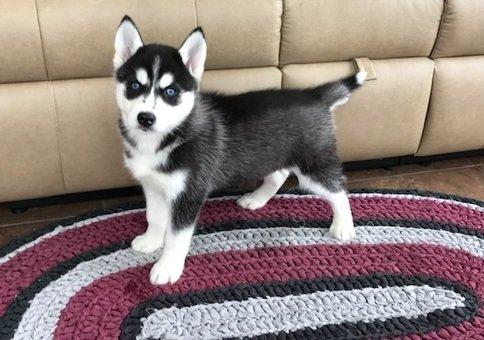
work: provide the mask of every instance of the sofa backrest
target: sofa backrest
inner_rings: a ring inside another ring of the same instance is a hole
[[[141,2],[125,0],[89,0],[75,1],[53,0],[5,0],[0,3],[0,175],[0,201],[6,201],[128,186],[134,183],[123,166],[121,145],[117,130],[117,113],[112,77],[113,36],[122,16],[127,13],[135,19],[145,41],[179,45],[194,27],[201,25],[207,36],[208,56],[201,89],[235,93],[254,89],[310,86],[354,73],[358,65],[371,71],[371,78],[349,103],[335,113],[339,152],[344,162],[407,155],[427,155],[484,148],[484,102],[484,0],[217,0],[148,0]]]

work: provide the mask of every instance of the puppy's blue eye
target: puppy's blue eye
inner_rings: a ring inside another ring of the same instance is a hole
[[[178,93],[176,89],[172,87],[168,87],[163,90],[165,96],[169,97],[173,97],[177,95],[177,93]]]
[[[140,89],[141,86],[140,83],[136,82],[132,82],[130,86],[131,86],[131,89],[135,90],[135,91]]]

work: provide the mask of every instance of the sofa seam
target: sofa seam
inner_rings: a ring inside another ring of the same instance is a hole
[[[41,43],[41,48],[43,59],[44,67],[47,80],[50,80],[49,72],[47,66],[45,50],[44,42],[40,22],[38,7],[37,0],[33,0],[34,4],[36,13],[36,18],[38,27],[40,43]]]
[[[432,59],[434,58],[433,54],[440,40],[442,31],[443,29],[446,18],[448,6],[448,2],[447,0],[443,0],[442,12],[436,37],[433,45],[429,55],[428,57]]]
[[[429,58],[428,58],[433,64],[432,73],[432,77],[431,81],[429,97],[427,103],[427,107],[425,115],[425,117],[422,128],[419,141],[417,145],[417,147],[413,154],[416,157],[418,153],[422,146],[422,142],[424,138],[426,129],[427,125],[428,127],[428,122],[430,114],[432,102],[432,98],[434,94],[434,84],[436,80],[436,63],[433,59]]]
[[[279,43],[279,47],[277,65],[277,69],[280,71],[281,75],[281,89],[283,89],[284,83],[284,74],[282,68],[285,65],[281,65],[282,42],[283,38],[283,34],[284,20],[286,8],[286,2],[285,0],[281,0],[282,6],[282,11],[280,19],[280,25],[279,36],[280,34]]]
[[[51,89],[51,94],[52,96],[54,113],[56,126],[57,144],[57,149],[59,157],[60,168],[62,181],[64,189],[64,192],[67,193],[67,187],[66,185],[64,169],[63,160],[61,149],[61,132],[59,116],[57,108],[57,104],[55,96],[54,85],[52,81],[49,81],[49,82]]]
[[[194,11],[195,15],[195,21],[196,27],[199,27],[198,12],[196,1],[197,0],[193,0]]]
[[[0,83],[0,86],[7,85],[29,84],[33,83],[52,82],[75,81],[79,80],[84,81],[84,80],[101,79],[112,78],[112,75],[103,75],[99,76],[90,76],[78,78],[64,78],[58,79],[36,80],[22,81],[16,82],[12,82]],[[243,70],[247,70],[267,68],[273,68],[279,70],[278,66],[271,65],[267,66],[263,66],[241,67],[237,67],[214,69],[206,69],[205,71],[220,71]],[[299,65],[304,65],[303,63]]]
[[[270,68],[274,68],[282,72],[282,68],[286,66],[301,66],[317,64],[340,63],[351,62],[350,58],[345,60],[338,60],[315,62],[291,63],[279,66],[275,65],[256,66],[244,67],[236,67],[209,69],[204,70],[207,71],[220,71],[243,70],[249,69]],[[36,83],[49,82],[75,81],[80,80],[82,81],[87,80],[108,78],[112,78],[112,75],[104,75],[94,76],[79,77],[72,77],[55,79],[33,80],[0,83],[0,86]],[[466,55],[452,56],[432,59],[430,56],[405,56],[382,58],[370,58],[371,61],[379,61],[403,59],[413,59],[422,58],[429,59],[433,61],[440,59],[469,58],[483,58],[484,55],[479,54],[475,55]]]
[[[64,189],[64,193],[67,193],[67,188],[65,178],[63,162],[61,151],[61,143],[60,139],[61,135],[59,118],[55,96],[54,91],[54,86],[53,82],[50,77],[47,65],[45,50],[44,42],[42,32],[39,15],[37,0],[34,0],[34,3],[36,12],[36,16],[38,27],[42,53],[47,80],[46,80],[49,84],[52,98],[53,110],[56,127],[57,147],[60,171],[61,175],[62,183]]]

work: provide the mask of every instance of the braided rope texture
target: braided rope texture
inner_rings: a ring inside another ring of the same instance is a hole
[[[162,250],[149,254],[138,254],[129,248],[130,241],[146,229],[145,209],[141,204],[132,204],[107,211],[99,211],[45,227],[27,236],[15,240],[0,250],[0,339],[228,339],[233,338],[290,339],[359,339],[374,338],[437,339],[484,339],[484,202],[433,193],[416,191],[360,191],[350,193],[350,201],[357,228],[356,238],[348,243],[336,240],[327,235],[332,213],[329,205],[319,197],[298,191],[279,193],[264,207],[255,211],[244,210],[235,204],[240,193],[222,193],[209,198],[201,212],[184,273],[179,281],[172,285],[154,286],[149,283],[148,272]]]

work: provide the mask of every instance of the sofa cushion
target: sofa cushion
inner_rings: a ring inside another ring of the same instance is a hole
[[[356,57],[383,58],[426,56],[430,54],[438,29],[443,6],[443,0],[326,0],[285,0],[284,5],[280,64],[299,63],[309,63],[344,60]]]
[[[282,0],[195,0],[197,15],[198,25],[202,26],[207,38],[208,53],[206,65],[207,69],[235,68],[269,66],[278,66],[282,4]]]
[[[436,60],[432,93],[429,110],[421,143],[417,155],[422,156],[464,151],[484,148],[484,55],[474,57],[446,58]]]
[[[47,79],[42,50],[41,42],[36,13],[35,2],[30,0],[20,0],[16,1],[0,1],[0,8],[0,83],[18,82],[43,80]]]
[[[119,116],[115,101],[114,81],[110,78],[93,78],[91,79],[81,79],[57,81],[53,82],[57,113],[59,118],[59,141],[66,189],[68,193],[128,186],[134,184],[123,164],[122,157],[122,141],[119,135],[117,121]]]
[[[0,133],[2,140],[0,144],[0,202],[47,196],[65,193],[60,161],[57,134],[57,124],[52,93],[52,88],[50,82],[33,82],[18,84],[6,84],[0,85]]]
[[[343,161],[356,161],[414,154],[418,147],[424,123],[431,88],[433,68],[433,62],[426,58],[406,58],[402,59],[378,60],[372,61],[378,80],[370,80],[361,88],[356,91],[349,102],[336,110],[335,115],[338,152]],[[355,73],[354,65],[350,62],[334,62],[328,63],[301,65],[288,65],[283,68],[283,88],[291,88],[313,86],[330,80],[334,80]]]
[[[174,45],[179,45],[196,25],[196,19],[193,0],[146,0],[141,3],[128,0],[78,1],[52,0],[38,0],[39,19],[45,52],[46,63],[50,79],[64,79],[109,76],[113,73],[112,61],[114,53],[114,37],[116,29],[125,14],[129,14],[138,25],[145,43],[161,42]]]
[[[260,68],[237,69],[221,70],[211,70],[204,73],[201,86],[202,90],[207,91],[214,91],[227,94],[234,94],[249,91],[266,89],[271,88],[281,88],[282,75],[280,70],[275,67],[262,67]]]
[[[447,0],[445,3],[445,10],[442,19],[441,26],[435,47],[432,53],[432,58],[473,55],[484,54],[484,1],[480,0]]]

